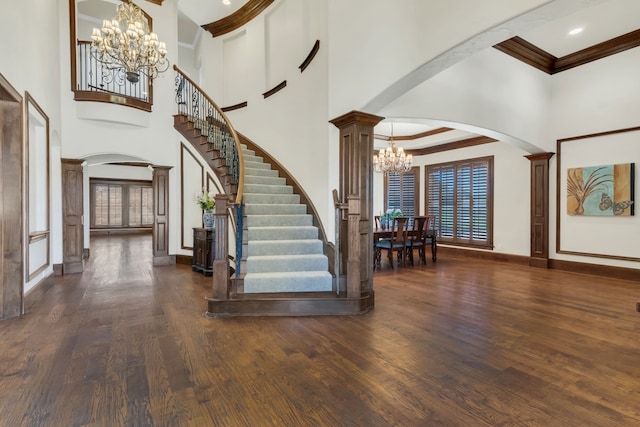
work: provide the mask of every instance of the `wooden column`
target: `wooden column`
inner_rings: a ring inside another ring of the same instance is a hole
[[[162,265],[175,264],[175,256],[169,255],[168,242],[169,244],[169,172],[172,166],[157,166],[153,165],[152,183],[154,202],[154,218],[152,243],[153,245],[153,265]]]
[[[374,135],[373,128],[384,118],[362,112],[353,111],[329,121],[340,129],[340,168],[339,198],[342,203],[348,202],[349,208],[341,217],[336,227],[340,227],[340,252],[342,256],[342,265],[347,266],[347,297],[358,297],[364,292],[373,292],[373,178],[372,162]]]
[[[23,123],[22,118],[23,106],[22,97],[0,73],[0,258],[0,320],[18,316],[24,313],[23,297],[24,275],[23,252],[24,247],[23,228],[23,171],[22,167],[23,145]]]
[[[214,220],[215,236],[213,244],[214,248],[213,273],[213,293],[212,298],[216,300],[225,300],[229,299],[229,269],[228,248],[228,205],[229,199],[226,194],[216,194],[215,199],[216,203]]]
[[[531,195],[530,218],[530,256],[529,265],[535,267],[548,268],[549,264],[549,160],[555,153],[543,153],[525,156],[531,161],[531,170],[530,191]]]
[[[84,269],[84,226],[83,203],[83,159],[61,159],[63,198],[62,202],[63,216],[63,274],[81,273]]]

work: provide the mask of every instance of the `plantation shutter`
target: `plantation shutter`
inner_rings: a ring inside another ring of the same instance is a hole
[[[409,171],[402,174],[387,174],[385,178],[385,211],[389,209],[397,209],[401,210],[404,216],[411,217],[415,216],[418,212],[418,190],[419,184],[418,180],[419,174],[419,167],[414,167]]]
[[[427,187],[426,202],[427,206],[426,211],[428,215],[435,215],[440,240],[446,242],[475,245],[484,247],[492,245],[492,233],[491,229],[492,207],[493,203],[491,191],[492,183],[492,157],[483,158],[437,165],[426,166],[426,183]]]

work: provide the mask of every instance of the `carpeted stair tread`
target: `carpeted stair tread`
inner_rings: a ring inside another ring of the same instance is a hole
[[[328,268],[328,260],[326,256],[322,254],[297,254],[295,255],[276,255],[252,256],[247,259],[246,270],[247,273],[273,272],[313,271],[326,271]]]
[[[251,256],[278,255],[314,254],[323,254],[323,242],[318,239],[309,239],[299,240],[301,239],[291,240],[283,239],[281,240],[256,240],[248,242],[248,250]]]
[[[315,271],[313,272],[276,272],[254,273],[246,273],[244,280],[244,293],[250,293],[294,292],[314,292],[331,291],[332,287],[331,274],[327,271]]]

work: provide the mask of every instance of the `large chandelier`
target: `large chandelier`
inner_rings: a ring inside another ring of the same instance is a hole
[[[373,156],[373,171],[387,174],[394,173],[403,173],[411,170],[412,158],[411,154],[406,155],[402,147],[396,147],[393,137],[393,123],[391,123],[391,135],[388,142],[389,146],[385,149],[380,149],[379,153]]]
[[[111,20],[104,20],[102,29],[94,28],[92,34],[92,55],[109,70],[124,69],[127,80],[133,83],[137,83],[141,73],[152,79],[156,78],[158,73],[166,71],[169,66],[169,62],[166,58],[167,50],[164,42],[159,42],[157,34],[150,31],[147,19],[142,10],[128,0],[126,0],[117,6],[115,17]]]

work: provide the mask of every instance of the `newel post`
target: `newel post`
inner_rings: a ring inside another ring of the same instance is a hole
[[[212,298],[216,300],[225,300],[229,299],[229,274],[228,243],[228,204],[229,200],[227,194],[218,194],[215,196],[214,231],[214,237],[212,240],[214,258],[213,261],[213,293]]]
[[[352,111],[330,121],[340,130],[339,151],[340,158],[338,198],[343,203],[348,202],[348,211],[343,211],[336,227],[340,227],[340,248],[342,264],[347,266],[347,292],[349,297],[358,297],[365,293],[369,294],[373,305],[373,160],[374,127],[384,118],[379,116],[357,111]]]

